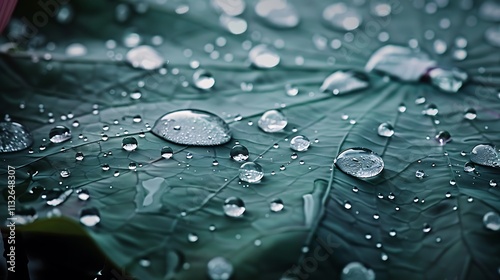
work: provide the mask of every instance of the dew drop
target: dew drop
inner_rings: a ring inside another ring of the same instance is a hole
[[[489,185],[492,187],[496,187],[497,185],[497,181],[494,179],[492,179],[489,181]]]
[[[207,271],[209,276],[211,280],[229,280],[231,277],[233,273],[233,267],[231,263],[226,259],[222,257],[215,257],[210,260],[207,264]]]
[[[471,172],[473,172],[475,170],[475,166],[474,163],[470,162],[466,162],[464,166],[464,171],[468,173]]]
[[[189,233],[187,237],[188,241],[192,243],[197,242],[199,238],[197,234],[193,233]]]
[[[215,79],[211,73],[205,70],[201,69],[196,71],[195,71],[193,75],[193,82],[195,86],[199,89],[204,90],[208,90],[212,88],[215,84]]]
[[[259,44],[252,48],[248,54],[250,62],[256,67],[265,69],[272,68],[278,65],[280,61],[280,57],[272,48],[267,45],[263,44]]]
[[[142,96],[142,92],[140,90],[136,89],[137,90],[132,91],[129,95],[131,99],[136,100],[140,99]]]
[[[222,27],[223,27],[232,34],[237,35],[243,34],[243,33],[247,31],[248,25],[247,21],[241,18],[239,18],[223,14],[219,17],[219,21]]]
[[[229,16],[236,16],[240,15],[244,12],[246,7],[245,2],[244,0],[211,0],[212,5],[215,10],[221,13],[227,14]]]
[[[305,151],[309,148],[310,144],[311,144],[309,139],[305,136],[301,135],[300,135],[293,137],[290,141],[290,147],[292,150],[300,152]]]
[[[476,119],[477,115],[476,110],[472,108],[470,108],[466,110],[464,114],[464,118],[468,120],[472,120]]]
[[[66,55],[70,57],[74,57],[85,56],[87,53],[87,49],[83,44],[79,43],[74,43],[67,46],[65,51]]]
[[[342,31],[350,31],[354,30],[358,28],[362,22],[362,16],[358,10],[352,7],[348,6],[344,3],[336,3],[326,7],[323,11],[322,17],[326,24],[331,28]]]
[[[343,205],[345,209],[350,210],[352,208],[352,204],[348,201],[344,201],[344,205]]]
[[[245,205],[242,199],[235,197],[228,197],[224,202],[223,208],[224,212],[227,216],[235,218],[240,217],[242,216],[246,209],[245,210]]]
[[[468,74],[460,69],[454,68],[450,70],[446,70],[441,68],[434,68],[428,72],[428,76],[432,84],[438,88],[445,92],[449,92],[454,93],[459,91],[459,90],[468,79]]]
[[[82,201],[86,201],[90,198],[90,194],[88,190],[83,188],[84,189],[79,189],[76,191],[78,199]]]
[[[240,180],[245,182],[252,183],[260,183],[261,179],[264,177],[264,173],[262,167],[257,163],[252,162],[248,162],[241,165],[239,171],[239,176]]]
[[[342,269],[342,273],[340,279],[343,280],[375,280],[375,274],[373,270],[367,268],[362,264],[358,262],[350,262]]]
[[[122,148],[128,152],[136,150],[138,146],[138,142],[137,142],[136,138],[132,137],[124,137],[122,141]]]
[[[80,214],[80,223],[81,223],[86,226],[91,227],[95,226],[96,225],[101,222],[99,211],[97,208],[93,207],[89,208],[81,209]]]
[[[284,208],[284,204],[282,200],[278,198],[273,200],[270,203],[270,210],[274,212],[279,212],[283,210]]]
[[[290,84],[286,84],[285,87],[285,92],[287,96],[294,96],[298,95],[299,91],[298,87],[294,86],[293,86]],[[268,1],[270,0],[266,0]]]
[[[234,160],[238,162],[246,161],[249,157],[249,152],[247,148],[245,146],[241,145],[237,145],[233,146],[230,152],[230,157]]]
[[[417,170],[415,173],[415,177],[421,179],[425,176],[425,172],[422,170]]]
[[[500,229],[500,216],[497,214],[499,213],[491,212],[487,212],[483,217],[483,223],[486,228],[493,231],[499,231]]]
[[[49,133],[49,140],[53,143],[61,143],[71,139],[71,133],[70,129],[64,126],[57,126],[53,128],[52,128]]]
[[[288,122],[287,118],[279,111],[275,110],[269,110],[264,113],[261,117],[258,122],[259,128],[266,132],[271,133],[282,131],[286,126]]]
[[[369,85],[369,80],[367,75],[363,73],[354,71],[344,71],[340,70],[333,73],[326,78],[323,82],[320,88],[320,91],[325,92],[332,93],[335,95],[344,94],[367,88]]]
[[[478,164],[486,166],[495,167],[499,167],[500,165],[500,159],[498,155],[498,153],[495,149],[495,147],[489,144],[480,144],[475,146],[470,154],[470,160],[475,163]]]
[[[126,59],[134,68],[138,68],[146,70],[153,70],[162,67],[164,63],[164,59],[156,50],[149,46],[145,45],[135,47],[128,51],[126,55]]]
[[[293,28],[297,26],[300,22],[300,17],[298,12],[294,6],[286,0],[259,0],[255,6],[255,12],[257,16],[261,19],[267,24],[273,27],[278,28]]]
[[[377,132],[379,136],[386,137],[392,137],[394,134],[394,128],[391,123],[386,122],[385,123],[381,123],[378,127]]]
[[[441,145],[444,145],[452,141],[452,139],[450,133],[447,131],[439,131],[434,137],[437,142]]]
[[[425,233],[429,233],[431,230],[431,226],[429,224],[425,223],[423,226],[423,232]]]
[[[434,104],[428,104],[423,112],[424,115],[431,116],[435,116],[437,115],[439,111],[436,105]]]
[[[44,193],[42,196],[46,201],[47,205],[55,207],[60,205],[64,202],[65,202],[68,197],[72,194],[73,190],[71,189],[66,190],[58,189],[53,189]]]
[[[382,158],[372,151],[368,149],[364,148],[352,148],[346,150],[342,152],[336,157],[335,162],[336,166],[342,171],[347,174],[359,178],[368,178],[373,177],[381,173],[384,167],[384,162]]]
[[[390,15],[392,10],[392,8],[390,2],[385,0],[377,0],[375,1],[370,1],[370,11],[372,15],[380,17],[385,17]]]
[[[61,178],[65,178],[69,177],[71,173],[69,169],[62,169],[60,172],[60,176]]]
[[[18,123],[14,122],[0,122],[0,153],[15,152],[20,151],[29,148],[33,143],[33,137],[26,127]]]
[[[170,159],[173,155],[173,150],[172,148],[168,146],[164,146],[161,150],[161,156],[166,159]]]

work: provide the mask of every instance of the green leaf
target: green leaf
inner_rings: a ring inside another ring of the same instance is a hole
[[[232,35],[219,25],[218,16],[206,2],[188,1],[189,13],[179,15],[174,11],[182,3],[175,1],[151,1],[146,14],[134,13],[125,24],[114,21],[116,2],[91,3],[75,1],[75,19],[68,26],[52,22],[38,30],[57,46],[50,53],[43,47],[0,54],[0,111],[28,127],[34,135],[33,154],[26,151],[1,155],[3,176],[7,176],[7,165],[16,167],[18,207],[34,208],[39,220],[20,228],[31,235],[48,234],[63,239],[76,235],[100,249],[113,264],[139,279],[207,279],[207,261],[218,256],[224,257],[234,265],[234,279],[279,279],[283,276],[300,279],[339,278],[343,267],[350,262],[357,261],[374,270],[378,279],[397,278],[443,278],[480,279],[497,277],[500,263],[498,233],[484,228],[482,217],[489,211],[500,212],[499,188],[490,186],[489,180],[500,181],[499,169],[476,165],[476,171],[467,173],[463,168],[473,147],[481,143],[500,144],[500,105],[497,90],[500,85],[498,50],[484,43],[483,32],[488,23],[479,19],[476,26],[467,25],[462,18],[471,11],[462,11],[456,2],[430,15],[406,2],[394,6],[393,14],[385,18],[371,17],[367,5],[356,6],[367,15],[363,26],[352,33],[354,40],[346,43],[343,33],[327,29],[320,19],[322,9],[328,5],[327,1],[294,2],[303,20],[297,28],[289,30],[272,29],[256,18],[250,0],[243,16],[249,23],[249,29],[244,35]],[[412,38],[441,65],[460,67],[469,73],[472,81],[456,94],[444,93],[424,83],[407,84],[370,72],[371,87],[354,93],[335,96],[318,91],[324,79],[336,70],[362,70],[370,55],[383,44],[376,38],[381,30],[389,33],[389,43],[406,45]],[[147,130],[164,114],[178,109],[197,109],[209,111],[225,119],[234,134],[229,144],[213,147],[194,147],[171,144]],[[342,173],[333,163],[337,153],[352,147],[368,148],[380,155],[385,163],[385,170],[374,179],[361,180]],[[128,50],[121,42],[129,32],[137,32],[148,46],[153,36],[160,35],[164,42],[154,48],[169,61],[165,72],[134,69],[122,60]],[[229,151],[236,141],[248,148],[251,160],[261,164],[266,174],[261,183],[247,185],[238,179],[240,163],[230,160]],[[272,43],[282,39],[286,46],[277,50],[282,62],[273,69],[256,69],[248,63],[246,44]],[[457,34],[468,39],[467,58],[462,61],[453,60],[451,50],[441,57],[432,53],[433,43],[423,35],[430,29],[452,47]],[[54,208],[45,204],[40,191],[67,187],[76,190],[84,187],[90,194],[89,201],[79,201],[75,192],[57,208],[64,218],[54,218]],[[265,111],[278,108],[287,116],[289,124],[282,133],[266,133],[258,128],[257,121]],[[211,91],[200,91],[191,85],[193,59],[212,74],[217,82]],[[234,195],[245,201],[246,210],[242,218],[225,217],[222,207],[225,199]],[[72,141],[56,144],[48,142],[48,133],[56,124],[72,128]],[[293,160],[289,140],[300,133],[313,141],[311,147]],[[92,228],[78,224],[80,209],[97,207],[101,222]],[[343,40],[341,49],[317,49],[312,40],[314,35]],[[64,52],[66,46],[76,42],[84,44],[89,52],[84,57],[67,57]],[[395,134],[390,139],[377,135],[377,128],[383,121],[394,124]],[[129,153],[122,149],[122,138],[130,136],[138,140],[138,149]],[[453,135],[450,143],[440,146],[433,138],[442,129]],[[282,198],[285,206],[283,211],[275,213],[268,208],[273,198]],[[422,110],[429,104],[436,104],[440,112],[434,117],[423,115]],[[173,159],[163,159],[159,153],[166,144],[174,149]],[[465,120],[462,113],[469,108],[477,109],[476,120]],[[289,84],[299,88],[298,96],[287,96],[284,87]],[[439,29],[441,18],[449,18],[453,25],[447,30]],[[33,7],[20,6],[16,15],[31,15]],[[106,49],[105,40],[116,40],[118,46],[112,50]],[[138,87],[142,94],[138,101],[129,97]],[[66,179],[59,176],[63,168],[72,172]],[[212,47],[219,53],[211,58],[206,50]],[[219,36],[227,40],[223,47],[215,43]],[[422,180],[415,177],[416,170],[425,170]],[[77,151],[86,155],[82,161],[74,159]],[[197,235],[197,242],[188,241],[189,234]],[[416,104],[417,97],[425,97],[425,104]],[[431,225],[430,233],[423,232],[424,224]],[[404,113],[397,109],[402,103],[407,107]],[[1,211],[0,218],[5,221],[8,213]],[[136,115],[141,115],[141,122],[133,122]],[[128,168],[131,162],[137,165],[136,170]],[[375,33],[369,26],[379,26]]]

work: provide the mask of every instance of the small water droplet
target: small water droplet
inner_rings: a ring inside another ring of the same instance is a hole
[[[211,0],[211,3],[214,9],[219,12],[222,13],[226,14],[230,16],[236,16],[241,15],[244,11],[246,7],[245,2],[244,0]]]
[[[107,164],[103,164],[101,167],[103,171],[108,171],[110,168],[111,167]]]
[[[212,146],[224,144],[231,140],[231,132],[226,122],[216,115],[205,111],[193,109],[181,110],[171,112],[164,115],[159,119],[156,122],[152,129],[153,134],[173,143],[184,145],[205,146]]]
[[[270,203],[270,210],[274,212],[279,212],[283,210],[284,208],[284,204],[282,200],[278,198],[273,200]]]
[[[15,152],[23,150],[30,147],[33,143],[33,137],[26,127],[18,123],[14,122],[0,122],[0,153]]]
[[[475,146],[470,154],[470,160],[475,163],[478,164],[486,166],[495,167],[499,167],[500,165],[500,159],[498,155],[498,153],[495,149],[495,147],[489,144],[480,144]]]
[[[470,108],[466,110],[464,114],[464,118],[468,120],[472,120],[476,119],[477,115],[476,110],[472,108]]]
[[[62,169],[60,172],[60,177],[65,178],[69,177],[71,173],[69,169]]]
[[[252,48],[249,53],[249,59],[252,64],[256,67],[265,69],[272,68],[278,65],[280,61],[280,57],[272,48],[267,45],[263,44],[259,44]]]
[[[305,151],[309,148],[310,144],[311,144],[309,139],[305,136],[301,135],[300,135],[293,137],[290,141],[290,147],[292,150],[300,152]]]
[[[193,158],[193,154],[191,152],[187,152],[189,153],[186,153],[186,158],[188,159],[192,159]]]
[[[72,6],[68,4],[63,4],[65,5],[62,5],[55,11],[56,15],[56,20],[61,24],[67,24],[71,22],[74,16],[74,10]]]
[[[247,148],[245,146],[241,145],[237,145],[233,146],[230,152],[230,157],[234,160],[238,162],[246,161],[249,157],[249,152]]]
[[[239,171],[239,177],[242,181],[250,183],[259,183],[264,176],[264,173],[262,167],[257,163],[252,162],[248,162],[241,165]]]
[[[350,31],[354,30],[359,27],[362,22],[363,18],[359,11],[355,8],[348,6],[344,3],[336,3],[326,7],[323,11],[322,17],[326,24],[330,27],[337,30],[344,31]]]
[[[367,75],[363,73],[354,71],[345,71],[339,70],[328,76],[323,82],[320,88],[320,91],[325,92],[331,92],[335,95],[343,94],[352,92],[366,88],[369,86],[369,80]]]
[[[382,261],[387,261],[388,259],[388,255],[385,253],[381,253],[381,257]]]
[[[380,17],[385,17],[390,15],[392,10],[391,4],[389,1],[385,0],[377,0],[375,1],[370,1],[370,11],[372,15]]]
[[[269,110],[264,113],[261,117],[258,122],[259,128],[266,132],[271,133],[282,131],[285,128],[288,123],[287,119],[280,111],[274,110]]]
[[[126,56],[126,60],[135,68],[140,68],[146,70],[153,70],[162,67],[164,63],[164,59],[156,50],[151,47],[146,45],[144,45],[135,47],[127,52]]]
[[[489,185],[492,187],[496,187],[497,185],[497,181],[494,179],[492,179],[489,181]]]
[[[444,145],[452,141],[452,139],[450,133],[447,131],[439,131],[434,137],[437,142],[441,145]]]
[[[439,111],[436,105],[434,104],[428,104],[423,112],[424,115],[432,116],[436,116],[437,115]]]
[[[88,190],[84,188],[80,189],[79,189],[76,191],[78,199],[82,201],[86,201],[90,198],[90,194]]]
[[[294,6],[286,0],[261,0],[256,3],[255,8],[255,12],[257,16],[261,19],[267,24],[273,27],[278,28],[292,28],[297,26],[300,21],[300,17],[298,12]]]
[[[237,35],[243,34],[243,33],[247,31],[248,25],[247,21],[244,19],[236,17],[225,15],[227,14],[221,14],[219,18],[219,21],[222,27],[223,27],[232,34]]]
[[[425,175],[425,172],[422,170],[417,170],[415,173],[415,177],[420,178],[418,179],[422,179]]]
[[[368,149],[364,148],[352,148],[346,150],[342,152],[337,156],[335,160],[335,164],[340,170],[349,175],[359,178],[368,178],[373,177],[381,173],[384,167],[384,162],[382,158],[372,151]]]
[[[344,205],[343,205],[345,209],[346,209],[348,210],[352,208],[352,204],[348,201],[344,201]]]
[[[392,229],[389,231],[389,235],[392,237],[395,237],[397,234],[396,230]]]
[[[386,137],[392,137],[394,134],[394,128],[391,123],[386,122],[385,123],[381,123],[378,127],[377,132],[379,136]]]
[[[431,226],[429,224],[425,223],[423,226],[423,232],[425,233],[429,233],[431,230]]]
[[[211,280],[229,280],[231,277],[233,273],[233,267],[231,263],[226,259],[222,257],[216,257],[212,259],[207,263],[207,268],[208,274]]]
[[[65,51],[66,55],[70,57],[74,57],[85,56],[87,53],[87,49],[83,44],[79,43],[74,43],[67,46]]]
[[[132,137],[124,137],[122,141],[122,148],[128,152],[136,150],[138,146],[138,142],[137,142],[136,138]]]
[[[197,234],[193,233],[189,233],[187,237],[188,241],[192,243],[199,241],[197,240],[199,239]]]
[[[468,173],[471,172],[473,172],[475,169],[475,165],[471,162],[466,162],[464,166],[464,171]]]
[[[285,87],[285,91],[286,95],[290,96],[294,96],[298,95],[299,91],[298,87],[294,86],[290,84],[286,84]]]
[[[246,209],[245,210],[245,205],[242,199],[235,197],[228,197],[224,202],[223,208],[224,212],[227,216],[236,218],[242,216]]]
[[[212,88],[215,84],[215,79],[211,73],[205,70],[201,69],[196,71],[195,71],[193,75],[193,84],[199,89],[204,90],[208,90]]]
[[[80,223],[81,223],[86,226],[91,227],[95,226],[96,225],[101,222],[99,211],[97,208],[93,207],[89,208],[81,209],[80,214]]]
[[[493,231],[499,231],[500,229],[500,216],[497,214],[499,213],[491,212],[487,212],[483,217],[483,223],[486,228]]]
[[[53,143],[61,143],[71,139],[71,133],[70,129],[64,126],[57,126],[53,128],[52,128],[49,133],[49,140]]]
[[[173,150],[172,148],[168,146],[164,146],[161,150],[161,156],[166,159],[170,159],[173,155]]]
[[[71,189],[65,190],[59,189],[55,189],[49,190],[45,192],[42,196],[46,201],[47,205],[55,207],[60,205],[64,202],[65,202],[68,197],[72,194],[73,190]]]

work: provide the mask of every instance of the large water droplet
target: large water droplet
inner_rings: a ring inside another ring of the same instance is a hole
[[[95,226],[96,225],[101,222],[99,210],[94,207],[90,207],[92,208],[86,208],[81,210],[80,215],[80,223],[81,223],[86,226],[91,227]]]
[[[246,5],[244,0],[211,0],[211,3],[215,10],[219,12],[227,14],[229,16],[237,16],[243,13],[245,9]]]
[[[404,81],[411,81],[415,82],[420,80],[422,76],[427,73],[428,69],[432,68],[436,66],[436,62],[430,59],[428,55],[422,52],[417,52],[411,48],[393,45],[387,45],[377,50],[370,58],[365,67],[366,72],[374,71],[378,71],[397,78]]]
[[[486,1],[484,2],[483,2],[479,9],[478,13],[480,18],[487,21],[499,22],[500,20],[500,3],[499,3],[495,1]]]
[[[211,89],[215,84],[215,79],[210,72],[209,72],[205,70],[201,69],[196,71],[195,71],[193,75],[193,82],[194,84],[198,89],[207,90]]]
[[[244,146],[240,145],[237,145],[233,146],[230,152],[230,155],[232,159],[239,162],[246,161],[249,157],[249,153],[248,149]]]
[[[151,47],[146,45],[141,45],[143,46],[138,46],[128,51],[126,55],[126,60],[135,68],[140,68],[146,70],[153,70],[162,67],[164,63],[164,59],[156,50]]]
[[[279,199],[275,199],[270,202],[270,210],[274,212],[279,212],[283,210],[284,208],[284,204],[282,200],[278,198]]]
[[[369,86],[369,80],[366,74],[360,72],[352,71],[345,71],[339,70],[328,76],[323,82],[320,88],[320,91],[325,92],[332,92],[334,95],[343,94],[366,88]]]
[[[231,33],[235,35],[238,35],[243,33],[246,32],[246,31],[248,27],[248,23],[244,19],[230,16],[223,14],[219,17],[220,24],[227,30]]]
[[[280,56],[273,50],[268,46],[264,44],[259,44],[252,48],[249,53],[249,59],[252,64],[253,65],[258,68],[262,68],[266,69],[268,68],[272,68],[278,65],[280,61]]]
[[[438,88],[444,91],[453,93],[458,91],[468,79],[468,74],[460,69],[455,68],[450,70],[446,70],[441,68],[434,68],[428,72],[428,75],[432,84]]]
[[[122,148],[127,151],[133,151],[137,149],[138,145],[137,139],[133,137],[124,137],[122,141]]]
[[[391,123],[386,122],[384,123],[382,123],[378,126],[377,131],[378,135],[384,137],[392,137],[394,134],[394,128]]]
[[[22,150],[30,147],[33,143],[33,138],[31,134],[26,127],[18,123],[14,122],[0,122],[0,151],[1,153],[21,151]]]
[[[447,131],[440,131],[435,135],[435,139],[440,145],[444,145],[447,143],[452,141],[451,134]]]
[[[358,262],[353,262],[349,263],[343,268],[341,276],[341,280],[374,280],[375,278],[375,274],[372,269],[367,269],[364,265]]]
[[[269,110],[264,113],[261,117],[258,122],[259,127],[264,131],[270,133],[279,132],[283,130],[286,126],[288,122],[287,118],[279,111],[275,110]]]
[[[362,16],[358,10],[352,7],[347,6],[345,3],[335,3],[325,8],[322,15],[323,19],[328,26],[334,29],[344,31],[351,31],[359,27],[362,22]]]
[[[500,229],[500,216],[497,214],[499,213],[491,212],[487,212],[483,217],[483,223],[486,228],[493,231],[499,231]]]
[[[231,132],[226,122],[216,115],[205,111],[193,109],[189,109],[185,110],[180,110],[167,113],[157,120],[151,131],[156,135],[168,141],[178,144],[184,145],[207,146],[212,146],[224,144],[231,140]]]
[[[242,199],[235,197],[230,197],[225,200],[223,207],[224,212],[227,216],[232,217],[241,217],[245,211],[245,205]]]
[[[500,47],[500,25],[496,25],[496,26],[489,27],[485,32],[485,35],[484,35],[487,42],[491,45],[495,47]]]
[[[381,173],[384,167],[384,163],[382,158],[369,149],[363,148],[352,148],[346,150],[342,152],[336,157],[335,162],[336,166],[342,171],[347,174],[359,178],[368,178],[373,177]]]
[[[500,159],[496,150],[495,147],[489,144],[479,144],[474,147],[471,152],[470,156],[470,160],[475,163],[478,164],[486,166],[495,167],[499,167],[500,165]]]
[[[46,200],[46,204],[50,206],[58,206],[65,202],[68,197],[72,194],[73,190],[71,189],[66,190],[58,189],[54,189],[46,192],[41,196]]]
[[[68,140],[71,139],[71,133],[70,129],[64,126],[57,126],[53,128],[52,128],[49,133],[49,140],[53,143],[60,143]]]
[[[292,28],[297,26],[300,21],[300,17],[297,11],[293,5],[286,0],[259,0],[255,6],[255,11],[256,15],[260,17],[266,23],[273,27],[280,28]]]
[[[166,159],[168,159],[172,157],[173,155],[173,150],[172,148],[168,146],[164,146],[161,150],[161,156]]]
[[[311,144],[309,139],[305,136],[301,135],[300,135],[293,137],[290,141],[290,148],[295,151],[299,151],[300,152],[305,151],[309,148],[310,144]]]
[[[248,162],[241,165],[239,171],[239,177],[242,181],[250,183],[259,183],[263,177],[264,175],[263,169],[258,163],[252,162]]]
[[[231,277],[233,273],[233,267],[231,263],[226,259],[222,257],[216,257],[212,259],[207,263],[207,268],[208,274],[211,280],[229,280]]]

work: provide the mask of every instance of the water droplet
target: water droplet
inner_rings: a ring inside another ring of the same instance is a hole
[[[135,68],[140,68],[146,70],[153,70],[162,67],[164,63],[164,59],[156,50],[151,47],[146,45],[144,45],[135,47],[127,52],[126,56],[126,60]]]
[[[242,199],[235,197],[230,197],[225,200],[223,207],[224,212],[227,216],[232,217],[241,217],[245,211],[245,205]]]
[[[348,210],[352,208],[352,204],[348,201],[344,201],[344,208]]]
[[[407,112],[406,111],[407,109],[405,105],[404,104],[400,104],[398,107],[398,111],[401,113]]]
[[[497,185],[497,181],[494,179],[492,179],[489,181],[489,185],[492,187],[496,187]]]
[[[270,133],[278,132],[283,130],[286,126],[288,122],[286,117],[280,112],[276,110],[269,110],[264,113],[261,117],[258,122],[259,127],[264,131]]]
[[[230,157],[234,160],[238,162],[246,161],[249,157],[249,153],[248,149],[244,146],[240,145],[237,145],[233,146],[230,152]]]
[[[331,92],[335,95],[348,93],[366,88],[369,86],[369,80],[366,74],[360,72],[352,71],[345,71],[339,70],[328,76],[323,82],[320,88],[320,91],[325,92]]]
[[[231,140],[231,132],[226,122],[216,115],[205,111],[193,109],[180,110],[167,113],[157,120],[152,130],[153,134],[173,143],[184,145],[207,146],[212,146],[224,144]]]
[[[294,96],[298,95],[299,91],[298,87],[294,86],[293,86],[290,84],[286,84],[285,87],[285,91],[288,96]],[[270,0],[266,0],[268,1]]]
[[[434,68],[428,72],[428,75],[432,84],[445,92],[449,92],[453,93],[458,91],[468,79],[468,74],[460,69],[454,68],[450,70],[446,70],[441,68]]]
[[[71,173],[69,169],[62,169],[60,172],[60,177],[65,178],[69,177]]]
[[[500,216],[497,214],[499,213],[491,212],[487,212],[483,217],[483,223],[486,228],[493,231],[499,231],[500,229]]]
[[[282,200],[278,198],[279,199],[275,199],[270,202],[270,210],[274,212],[279,212],[283,210],[284,208],[284,204]]]
[[[305,136],[301,135],[300,135],[293,137],[290,141],[290,147],[292,150],[300,152],[305,151],[309,148],[310,144],[311,144],[309,139]]]
[[[500,165],[500,159],[498,155],[498,153],[495,149],[495,147],[489,144],[479,144],[474,147],[470,155],[470,160],[475,163],[478,164],[486,166],[495,167],[499,167]]]
[[[164,146],[161,150],[161,156],[166,159],[170,159],[173,155],[173,150],[172,148],[168,146]]]
[[[476,119],[477,115],[476,110],[472,108],[470,108],[466,110],[464,114],[464,118],[468,120],[472,120]]]
[[[65,202],[68,197],[72,194],[73,190],[71,189],[66,190],[58,189],[54,189],[46,192],[41,196],[46,200],[46,204],[50,206],[58,206]]]
[[[186,158],[188,159],[192,159],[193,158],[193,154],[189,152],[187,153],[186,154]]]
[[[252,48],[249,53],[249,59],[252,64],[256,67],[265,69],[272,68],[278,65],[280,61],[280,57],[272,48],[267,45],[263,44],[259,44]]]
[[[108,171],[110,168],[111,167],[107,164],[103,164],[101,167],[103,171]]]
[[[464,171],[470,173],[468,172],[473,172],[475,169],[475,165],[471,162],[466,162],[464,166]]]
[[[257,163],[252,162],[248,162],[241,165],[239,171],[239,176],[240,180],[250,183],[259,183],[263,177],[264,173],[262,167]]]
[[[370,1],[370,11],[372,15],[380,17],[384,17],[389,16],[392,10],[391,3],[388,2],[390,1],[382,0],[379,0],[375,1]]]
[[[378,127],[377,132],[379,136],[386,137],[392,137],[394,134],[394,128],[391,123],[386,122],[385,123],[381,123]]]
[[[376,71],[398,78],[404,81],[411,81],[415,82],[420,80],[423,75],[427,73],[428,69],[436,66],[436,62],[430,59],[428,55],[422,52],[417,52],[410,48],[393,45],[386,45],[373,53],[365,67],[366,72]]]
[[[440,145],[444,145],[452,140],[450,133],[447,131],[440,131],[435,135],[435,139]]]
[[[337,3],[330,5],[325,8],[322,15],[323,19],[328,26],[334,29],[344,31],[351,31],[359,27],[362,22],[362,16],[358,10],[343,3]]]
[[[422,179],[425,175],[425,172],[422,170],[417,170],[415,173],[415,177],[420,178],[418,179]]]
[[[423,232],[425,233],[429,233],[431,230],[431,226],[429,224],[425,223],[423,226]]]
[[[210,72],[209,72],[205,70],[202,69],[195,71],[193,75],[193,82],[194,84],[198,89],[207,90],[211,89],[214,85],[215,83],[215,79]]]
[[[76,191],[78,199],[82,201],[86,201],[90,198],[90,194],[88,190],[83,188],[84,189],[79,189]]]
[[[336,166],[342,171],[347,174],[359,178],[368,178],[373,177],[381,173],[384,167],[384,163],[382,158],[372,151],[368,149],[364,148],[352,148],[346,150],[342,152],[336,157],[335,162]]]
[[[248,25],[247,21],[241,18],[239,18],[223,14],[219,17],[219,21],[222,27],[223,27],[232,34],[237,35],[243,34],[247,30],[248,26]]]
[[[53,128],[52,128],[49,133],[49,140],[53,143],[61,143],[70,139],[71,139],[71,133],[70,129],[64,126],[57,126]]]
[[[86,226],[91,227],[95,226],[96,225],[101,222],[99,211],[97,208],[93,207],[89,208],[86,208],[81,210],[80,215],[80,223],[81,223]]]
[[[56,19],[59,23],[63,24],[67,24],[72,21],[72,20],[74,16],[74,10],[72,6],[68,4],[64,4],[66,5],[61,5],[59,9],[56,9]]]
[[[136,150],[138,146],[138,142],[137,142],[136,138],[132,137],[124,137],[122,141],[122,148],[127,151],[132,151]]]
[[[199,241],[197,240],[199,239],[197,234],[193,233],[189,233],[187,237],[188,241],[192,243]]]
[[[350,262],[352,263],[348,263],[342,270],[342,273],[340,279],[343,280],[375,280],[375,274],[373,270],[369,269],[368,269],[362,264],[358,262]]]
[[[485,32],[485,35],[484,35],[487,42],[491,45],[495,47],[500,47],[500,25],[496,25],[496,26],[489,27]]]
[[[445,53],[446,52],[448,47],[446,42],[444,40],[440,39],[436,39],[433,44],[433,46],[435,53],[440,55]]]
[[[428,104],[423,112],[424,115],[432,116],[436,116],[437,115],[439,111],[436,105],[434,104]]]
[[[392,237],[396,236],[397,234],[396,230],[392,229],[389,231],[389,235]]]
[[[486,1],[482,3],[482,4],[479,8],[478,14],[480,18],[487,21],[498,22],[500,21],[500,5],[498,2],[494,1]]]
[[[139,265],[143,267],[150,267],[151,263],[151,261],[147,259],[143,259],[139,260]]]
[[[0,122],[0,153],[15,152],[23,150],[30,147],[33,143],[33,137],[26,127],[18,123],[14,122]]]
[[[233,267],[231,263],[226,259],[222,257],[216,257],[212,259],[207,263],[207,268],[208,274],[211,280],[229,280],[231,277],[233,273]]]
[[[388,255],[385,253],[381,253],[381,257],[382,261],[387,261],[388,259]]]
[[[255,11],[256,15],[269,25],[276,28],[292,28],[297,26],[300,21],[300,17],[295,7],[290,3],[286,0],[259,0],[255,6]]]
[[[244,11],[246,6],[244,0],[211,0],[211,3],[215,10],[221,13],[227,14],[229,16],[236,16],[241,15]]]

